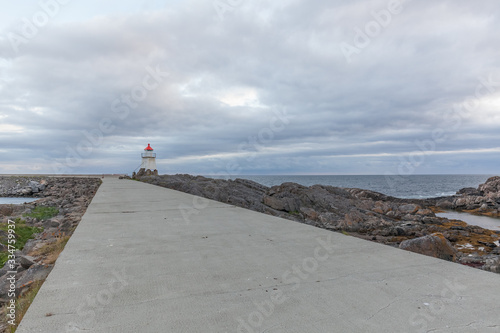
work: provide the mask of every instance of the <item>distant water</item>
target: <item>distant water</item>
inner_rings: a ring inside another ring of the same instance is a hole
[[[463,212],[449,211],[442,213],[437,213],[436,216],[443,217],[450,219],[454,219],[463,221],[471,225],[475,225],[480,226],[487,229],[494,230],[500,230],[500,218],[494,218],[486,216],[479,216],[466,213]]]
[[[0,204],[20,204],[32,202],[37,200],[41,198],[37,198],[17,197],[0,197]]]
[[[335,175],[293,176],[289,175],[269,176],[245,175],[240,175],[231,178],[242,178],[252,180],[266,186],[270,186],[279,185],[285,182],[294,182],[306,186],[311,186],[317,184],[348,188],[357,188],[366,189],[401,198],[418,198],[416,199],[444,196],[453,195],[459,190],[465,187],[472,187],[476,188],[493,175],[420,175],[400,176],[396,175],[392,176],[364,175]]]

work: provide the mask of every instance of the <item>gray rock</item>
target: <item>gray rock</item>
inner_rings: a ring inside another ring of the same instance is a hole
[[[428,209],[420,209],[415,213],[418,215],[422,216],[435,217],[435,215],[432,210]]]
[[[283,211],[285,211],[285,202],[282,200],[272,196],[265,196],[263,199],[263,203],[267,206],[268,206],[276,210]]]
[[[435,217],[426,216],[422,218],[421,222],[425,224],[429,224],[440,225],[443,223],[440,218],[436,217]]]
[[[443,209],[453,209],[453,204],[452,200],[448,199],[443,199],[441,200],[440,200],[434,204],[436,206]]]
[[[22,253],[25,254],[30,253],[33,249],[34,251],[35,247],[42,241],[35,239],[29,239],[25,244],[24,249],[23,247]]]
[[[35,181],[31,181],[29,182],[29,186],[30,186],[33,193],[37,193],[41,190],[40,189],[41,184],[39,182]]]
[[[52,228],[57,228],[61,225],[60,220],[55,219],[51,219],[50,222],[50,223],[49,227]]]
[[[21,255],[19,258],[19,262],[21,265],[23,267],[27,269],[31,267],[32,265],[36,264],[35,259],[34,257],[29,256],[25,255]]]
[[[33,282],[45,280],[51,271],[54,265],[48,265],[34,264],[29,269],[22,273],[22,275],[18,277],[16,284],[16,289],[21,289],[26,286],[28,286]]]
[[[455,259],[457,252],[450,243],[442,234],[437,233],[435,234],[408,240],[402,242],[399,247],[402,249],[446,260],[452,261]]]
[[[475,188],[469,187],[465,188],[463,188],[455,193],[458,195],[466,195],[481,196],[482,194],[480,191]]]
[[[403,205],[398,208],[400,212],[401,212],[404,214],[415,214],[421,207],[417,206],[419,205],[411,204],[405,204],[407,205]]]
[[[482,184],[478,187],[478,191],[479,191],[485,194],[492,193],[496,193],[500,192],[500,177],[498,176],[497,176],[489,178],[484,184]]]
[[[11,216],[13,214],[14,210],[14,209],[13,205],[7,205],[3,204],[1,205],[0,206],[0,216]]]
[[[316,220],[318,218],[318,214],[314,209],[306,207],[301,207],[300,210],[301,214],[302,213],[308,218],[312,220]]]

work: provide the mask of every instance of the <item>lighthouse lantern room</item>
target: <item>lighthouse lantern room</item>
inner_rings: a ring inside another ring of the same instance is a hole
[[[153,149],[148,142],[148,146],[143,150],[145,151],[141,154],[142,160],[142,162],[139,170],[136,176],[136,177],[154,175],[158,175],[158,173],[156,165],[156,154]]]

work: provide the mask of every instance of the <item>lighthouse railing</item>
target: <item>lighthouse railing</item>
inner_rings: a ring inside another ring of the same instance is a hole
[[[156,153],[143,153],[140,155],[144,158],[156,158]]]

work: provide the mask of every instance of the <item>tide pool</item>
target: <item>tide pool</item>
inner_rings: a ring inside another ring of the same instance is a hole
[[[476,225],[487,229],[494,230],[500,230],[500,218],[494,218],[486,216],[482,216],[474,215],[467,213],[451,211],[447,211],[443,213],[437,213],[436,216],[450,219],[454,219],[463,221],[470,225]]]

